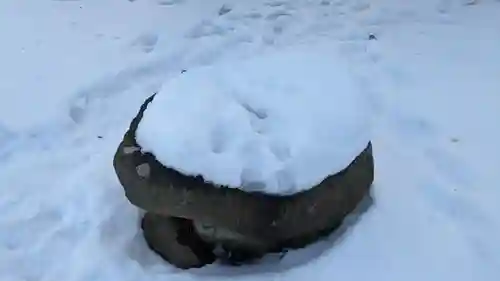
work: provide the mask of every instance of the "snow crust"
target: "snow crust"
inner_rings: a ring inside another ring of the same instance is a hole
[[[289,47],[278,52],[269,52],[252,58],[234,62],[216,64],[190,70],[166,82],[147,109],[137,131],[137,141],[144,151],[151,152],[165,165],[190,175],[202,175],[206,180],[216,184],[273,194],[290,194],[311,188],[328,176],[345,168],[366,146],[369,140],[369,117],[365,100],[361,94],[346,62],[327,46],[309,46],[305,47]]]

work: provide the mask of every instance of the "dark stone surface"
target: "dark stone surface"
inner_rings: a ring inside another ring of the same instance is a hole
[[[216,258],[213,252],[213,248],[210,244],[203,242],[194,230],[192,222],[188,220],[184,219],[162,216],[150,213],[146,213],[143,217],[141,225],[145,239],[149,247],[167,261],[179,268],[185,269],[201,267],[214,262]]]
[[[236,251],[246,252],[247,248],[254,249],[257,256],[262,252],[278,252],[284,249],[303,247],[336,229],[369,191],[374,177],[374,165],[371,143],[360,153],[350,165],[340,172],[325,178],[322,182],[308,190],[291,195],[282,196],[265,194],[257,192],[245,192],[239,189],[213,185],[207,182],[200,176],[194,177],[184,175],[159,163],[154,156],[148,153],[143,154],[135,139],[135,132],[148,103],[152,101],[154,94],[142,105],[138,115],[134,119],[115,155],[114,166],[118,177],[130,202],[140,208],[152,213],[189,219],[195,221],[197,225],[207,225],[219,230],[222,236],[207,237],[206,233],[200,235],[206,240],[214,239],[223,242],[229,247]]]

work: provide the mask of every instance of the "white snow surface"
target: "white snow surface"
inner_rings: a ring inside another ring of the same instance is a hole
[[[498,281],[500,274],[500,187],[500,132],[498,122],[500,118],[500,2],[496,0],[428,0],[424,1],[368,0],[81,0],[14,0],[0,2],[0,171],[0,281],[216,281],[301,280],[406,281],[439,280],[468,281]],[[335,47],[331,53],[346,60],[373,113],[370,119],[375,163],[375,180],[372,191],[373,205],[356,221],[349,219],[340,231],[306,249],[291,251],[280,260],[272,255],[256,265],[234,268],[214,264],[201,269],[182,271],[172,267],[147,248],[138,225],[140,214],[126,199],[112,167],[112,158],[120,141],[142,102],[185,69],[189,71],[202,66],[234,62],[297,45],[307,46],[324,41]],[[376,40],[368,40],[369,33],[375,35]]]
[[[365,98],[357,87],[355,77],[350,71],[348,64],[335,50],[335,46],[309,46],[290,47],[234,62],[228,62],[195,68],[168,81],[148,107],[138,128],[136,136],[138,143],[145,151],[153,153],[159,161],[188,175],[201,175],[207,180],[216,184],[272,194],[291,194],[311,188],[328,176],[344,169],[369,143],[369,107]]]

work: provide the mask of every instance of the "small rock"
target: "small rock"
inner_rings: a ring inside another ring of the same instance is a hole
[[[368,38],[370,40],[377,40],[377,38],[374,34],[370,34]]]

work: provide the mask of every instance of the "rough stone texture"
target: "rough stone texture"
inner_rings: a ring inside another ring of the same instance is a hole
[[[134,119],[115,155],[114,166],[119,179],[125,190],[126,195],[131,203],[151,213],[188,219],[194,221],[194,227],[206,243],[221,242],[232,251],[246,252],[250,248],[255,256],[268,252],[275,252],[283,249],[303,247],[322,236],[330,233],[340,225],[345,216],[349,214],[369,191],[374,177],[374,167],[371,142],[350,165],[340,172],[325,178],[321,183],[307,191],[285,196],[271,195],[254,192],[245,192],[241,190],[222,186],[217,187],[205,182],[201,176],[194,177],[184,175],[173,169],[167,168],[157,161],[154,156],[148,153],[143,154],[135,139],[135,131],[149,102],[153,100],[154,94],[142,105],[138,114]],[[144,172],[144,164],[148,164],[147,173],[138,174],[139,169]]]
[[[237,265],[236,264],[257,259],[262,257],[268,252],[273,250],[270,245],[265,243],[265,241],[252,238],[223,227],[209,225],[205,225],[197,220],[193,222],[196,231],[205,242],[215,246],[219,245],[222,251],[216,254],[218,258],[223,259],[225,263]]]
[[[163,258],[172,264],[180,268],[184,269],[201,267],[207,264],[215,262],[215,256],[213,253],[213,247],[201,240],[201,239],[194,230],[192,222],[188,220],[170,217],[166,217],[150,213],[146,213],[143,218],[141,225],[145,239],[149,247]]]

